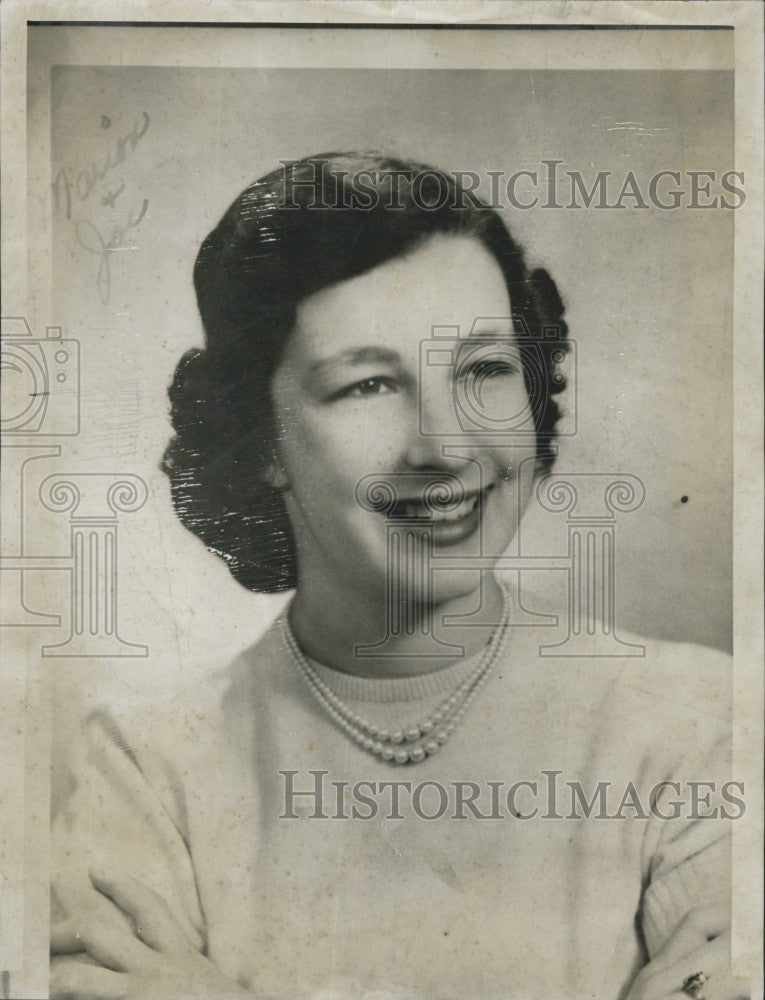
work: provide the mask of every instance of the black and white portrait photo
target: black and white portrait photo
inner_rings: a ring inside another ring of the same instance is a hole
[[[3,469],[1,572],[5,759],[0,913],[0,997],[70,1000],[740,1000],[761,997],[761,507],[762,183],[761,10],[757,4],[403,4],[383,10],[374,4],[73,5],[15,4],[6,13],[3,139],[12,164],[3,175],[2,433]]]

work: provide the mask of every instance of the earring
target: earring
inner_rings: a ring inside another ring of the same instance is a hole
[[[267,483],[272,487],[279,490],[286,490],[289,486],[289,482],[283,469],[275,462],[269,462],[266,467],[264,477]]]

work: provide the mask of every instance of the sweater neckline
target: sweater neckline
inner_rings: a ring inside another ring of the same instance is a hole
[[[454,663],[415,676],[377,678],[354,675],[338,670],[312,658],[303,651],[302,655],[322,680],[338,698],[351,701],[381,703],[403,703],[426,699],[453,692],[477,666],[481,658],[487,654],[496,630],[492,630],[481,648],[470,657],[457,659]],[[290,630],[288,617],[289,603],[282,611],[273,624],[278,627],[283,626]],[[507,623],[503,622],[497,628],[507,629]],[[503,637],[506,644],[509,636]]]
[[[388,677],[384,678],[364,677],[345,673],[307,657],[308,662],[336,696],[345,700],[381,703],[410,702],[447,693],[457,688],[477,664],[486,651],[486,646],[472,656],[423,674],[404,677]]]

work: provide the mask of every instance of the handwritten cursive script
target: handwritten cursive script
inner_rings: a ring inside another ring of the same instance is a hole
[[[51,186],[52,204],[53,214],[58,213],[63,208],[66,219],[72,219],[73,201],[86,202],[100,183],[106,184],[108,176],[118,167],[127,161],[148,131],[150,124],[150,115],[144,111],[140,115],[129,131],[123,135],[119,136],[108,152],[103,162],[95,163],[74,173],[65,168],[60,169]],[[103,204],[112,204],[123,188],[119,188],[115,191],[106,193],[102,200]]]
[[[131,213],[125,223],[113,226],[111,234],[107,239],[93,223],[82,218],[76,222],[76,235],[78,244],[87,252],[98,257],[97,284],[101,301],[105,306],[109,301],[111,289],[110,257],[112,253],[125,248],[125,238],[128,232],[138,226],[146,214],[148,207],[148,200],[144,199],[141,208],[135,218]]]

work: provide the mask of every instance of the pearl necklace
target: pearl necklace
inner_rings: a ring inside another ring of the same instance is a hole
[[[372,724],[357,714],[331,690],[310,664],[298,644],[285,613],[281,620],[282,632],[297,667],[317,701],[332,719],[351,739],[370,753],[394,764],[416,763],[437,752],[449,739],[465,715],[469,706],[485,683],[504,645],[510,598],[508,590],[502,586],[503,598],[502,617],[477,665],[449,697],[444,700],[432,714],[420,722],[389,733]]]

